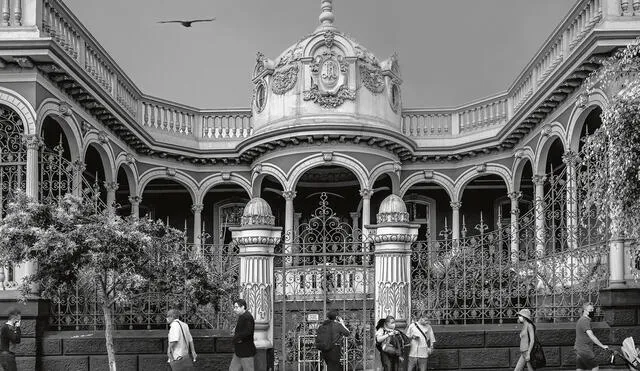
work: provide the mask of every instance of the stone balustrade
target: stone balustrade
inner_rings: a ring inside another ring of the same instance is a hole
[[[412,137],[452,136],[452,113],[443,111],[441,112],[425,110],[407,109],[403,110],[402,119],[402,130],[405,135]]]
[[[202,138],[209,139],[244,138],[249,137],[253,132],[251,113],[250,109],[245,110],[229,111],[208,112],[202,114]]]
[[[505,96],[501,96],[501,97],[470,106],[459,111],[459,133],[465,133],[496,125],[504,125],[508,120],[508,112],[507,103],[508,101]]]
[[[172,106],[162,102],[156,101],[141,101],[142,111],[142,124],[144,127],[151,128],[178,135],[193,135],[194,131],[194,124],[196,120],[196,113],[176,106]]]

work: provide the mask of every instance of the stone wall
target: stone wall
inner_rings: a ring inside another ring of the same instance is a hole
[[[506,325],[463,325],[433,326],[436,339],[436,348],[429,361],[429,369],[444,370],[475,369],[480,370],[513,370],[518,359],[519,335],[520,327],[514,323]],[[575,354],[573,350],[573,345],[575,338],[575,323],[538,323],[537,328],[537,334],[543,346],[547,361],[547,370],[575,369]],[[640,326],[611,327],[603,322],[593,323],[594,334],[605,344],[618,349],[626,337],[631,336],[640,342]],[[604,366],[609,364],[609,353],[604,351],[596,351],[600,364]],[[622,366],[623,362],[618,359],[617,364]]]
[[[519,327],[514,324],[502,325],[464,325],[433,326],[437,340],[436,349],[429,362],[429,370],[458,370],[463,369],[486,370],[512,370],[518,358]],[[34,369],[52,371],[87,371],[108,370],[104,336],[102,331],[92,332],[46,332],[39,343],[38,367],[34,368],[36,351],[35,339],[28,338],[17,348],[19,369]],[[163,371],[169,369],[166,361],[167,331],[155,330],[149,331],[134,330],[130,331],[115,331],[115,344],[119,371]],[[575,369],[575,356],[573,350],[575,328],[573,323],[540,323],[536,332],[543,345],[548,362],[547,370]],[[193,336],[198,355],[197,370],[228,370],[233,351],[230,336],[203,330],[193,330]],[[606,344],[618,347],[628,335],[640,341],[640,326],[610,327],[606,323],[600,322],[593,325],[594,333]],[[601,365],[608,365],[608,353],[598,352]],[[622,367],[622,362],[618,359],[617,364]]]
[[[94,332],[46,332],[42,338],[41,357],[39,357],[39,370],[54,371],[97,371],[108,370],[105,341],[103,330]],[[118,362],[118,370],[127,371],[162,371],[170,369],[167,363],[167,331],[157,330],[133,330],[129,331],[116,331],[114,335],[114,345]],[[233,350],[230,336],[206,330],[193,330],[194,343],[198,357],[196,364],[198,370],[228,370]],[[25,348],[21,347],[16,351],[19,355],[19,370],[21,364],[30,360],[32,355],[24,353]]]

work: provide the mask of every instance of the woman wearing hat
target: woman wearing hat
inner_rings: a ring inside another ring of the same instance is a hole
[[[520,348],[519,346],[520,355],[514,371],[523,371],[525,368],[525,364],[529,371],[533,371],[534,369],[530,362],[530,355],[533,347],[535,334],[535,326],[533,323],[530,309],[523,309],[518,312],[518,322],[523,324],[522,329],[520,332]]]

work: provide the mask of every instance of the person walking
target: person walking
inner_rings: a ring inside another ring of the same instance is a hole
[[[599,367],[595,359],[595,354],[593,348],[593,344],[597,345],[603,349],[608,349],[608,346],[601,343],[597,337],[593,333],[591,326],[591,321],[595,313],[595,309],[592,303],[586,302],[582,306],[583,312],[576,325],[576,334],[574,347],[576,352],[576,371],[585,371],[587,370],[598,371]]]
[[[168,345],[167,352],[168,362],[172,371],[193,370],[194,366],[193,363],[197,361],[197,356],[188,324],[180,320],[180,312],[176,309],[171,309],[167,311],[166,320],[170,325],[168,337]],[[191,353],[191,358],[188,354]]]
[[[7,371],[17,371],[15,355],[11,349],[16,344],[20,343],[21,339],[21,314],[20,310],[16,308],[12,308],[9,312],[7,322],[0,327],[0,369]]]
[[[518,312],[517,317],[518,323],[522,323],[522,327],[519,334],[520,342],[519,350],[520,354],[518,361],[513,371],[523,371],[527,367],[528,371],[535,371],[530,361],[531,359],[531,353],[534,345],[535,335],[535,326],[533,323],[531,312],[529,309],[523,309]]]
[[[247,309],[247,302],[243,299],[236,299],[233,304],[233,310],[238,317],[233,336],[234,354],[228,371],[254,371],[254,358],[256,353],[256,349],[254,341],[254,334],[255,322],[253,317]]]
[[[346,327],[342,318],[338,316],[338,310],[332,310],[327,313],[327,319],[318,330],[318,336],[322,332],[323,336],[329,336],[328,342],[332,346],[326,350],[321,350],[321,356],[326,364],[326,371],[341,371],[343,368],[341,364],[342,349],[341,340],[344,336],[349,336],[350,332]]]
[[[399,344],[395,339],[396,335],[401,335],[399,331],[395,329],[395,318],[392,316],[387,316],[386,318],[380,319],[376,325],[376,331],[375,335],[376,341],[376,347],[379,351],[382,365],[384,371],[399,371],[401,363],[400,356],[400,352],[402,351],[403,344]],[[384,351],[387,345],[393,346],[399,353],[394,354]]]
[[[414,371],[415,368],[419,371],[427,371],[428,356],[433,352],[435,340],[434,332],[428,321],[427,315],[423,312],[418,319],[418,321],[413,323],[408,327],[406,335],[411,339],[407,371]]]

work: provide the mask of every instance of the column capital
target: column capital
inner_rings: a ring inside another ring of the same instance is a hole
[[[518,201],[522,196],[522,192],[518,191],[519,192],[512,192],[508,193],[508,196],[512,202]]]
[[[283,199],[284,197],[286,201],[291,201],[296,197],[297,193],[295,190],[290,190],[286,191],[283,191],[282,193]]]
[[[359,192],[363,199],[370,199],[374,192],[374,190],[372,189],[364,188],[359,191]]]
[[[135,195],[137,196],[129,196],[128,199],[131,204],[139,204],[142,200],[142,198],[143,197]]]
[[[72,162],[73,170],[77,172],[83,172],[86,168],[86,164],[82,160],[78,158]]]
[[[542,175],[538,174],[537,175],[533,175],[532,180],[533,184],[537,186],[543,186],[547,178],[546,175]]]
[[[194,214],[198,213],[198,214],[202,212],[204,205],[202,204],[194,204],[191,206],[191,210]]]
[[[36,150],[44,144],[43,140],[42,139],[39,135],[35,134],[27,134],[22,136],[22,140],[25,145],[28,149],[36,149]]]
[[[462,202],[460,201],[451,201],[450,203],[450,207],[454,210],[459,210],[461,208],[462,204]]]
[[[580,159],[579,155],[574,151],[572,150],[568,150],[570,151],[566,151],[562,156],[562,162],[569,166],[576,166],[578,163]]]
[[[114,192],[118,190],[119,188],[119,184],[115,181],[104,181],[104,186],[107,191],[111,191]]]

